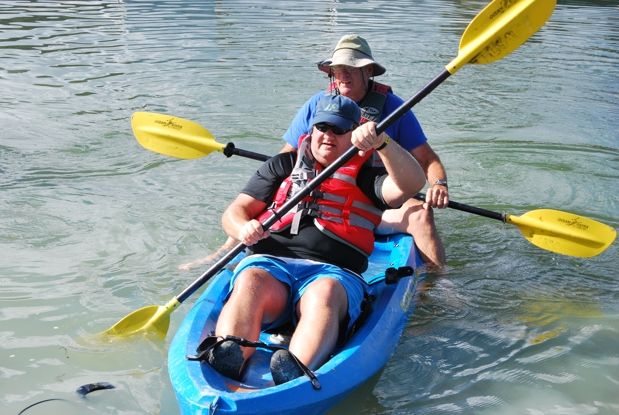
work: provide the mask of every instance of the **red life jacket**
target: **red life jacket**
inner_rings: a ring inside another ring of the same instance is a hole
[[[301,218],[308,215],[314,218],[313,223],[324,234],[357,250],[367,256],[372,253],[374,242],[374,230],[381,220],[382,213],[357,185],[356,180],[360,169],[372,152],[367,152],[364,157],[356,155],[321,184],[289,212],[284,214],[270,229],[271,232],[280,232],[290,228],[290,234],[297,234]],[[299,141],[297,160],[291,174],[281,184],[270,207],[257,218],[262,222],[273,215],[272,211],[278,209],[310,181],[319,174],[322,168],[314,159],[311,153],[309,135],[303,135]]]

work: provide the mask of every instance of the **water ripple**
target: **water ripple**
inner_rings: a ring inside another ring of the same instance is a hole
[[[310,94],[326,85],[327,79],[314,65],[327,56],[339,35],[356,31],[370,40],[375,58],[389,69],[381,79],[405,99],[421,88],[455,57],[462,30],[487,1],[304,1],[280,2],[240,0],[232,2],[185,0],[27,2],[11,0],[0,2],[0,192],[0,244],[4,255],[0,267],[3,366],[0,377],[11,380],[3,391],[9,412],[16,413],[32,401],[52,395],[73,399],[73,385],[104,379],[119,386],[100,407],[92,400],[80,413],[178,413],[164,367],[165,345],[145,338],[135,343],[100,343],[91,336],[141,305],[163,303],[190,283],[196,275],[180,272],[176,267],[216,249],[225,240],[219,215],[257,167],[257,162],[214,153],[203,159],[178,161],[145,151],[134,141],[129,122],[132,111],[165,112],[201,122],[223,142],[265,153],[278,152],[282,135],[296,110]],[[585,260],[552,254],[530,245],[515,226],[448,208],[435,213],[448,252],[448,266],[442,276],[428,280],[417,311],[376,387],[365,390],[353,412],[366,414],[523,413],[616,413],[617,361],[615,347],[619,324],[618,243],[599,256]],[[619,132],[619,17],[615,1],[567,0],[559,2],[548,24],[512,54],[490,65],[469,65],[414,107],[430,141],[448,168],[452,200],[515,215],[543,207],[570,211],[618,227]],[[185,313],[180,309],[171,320],[171,334]]]

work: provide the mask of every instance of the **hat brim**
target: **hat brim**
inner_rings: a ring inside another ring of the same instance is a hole
[[[327,123],[338,127],[343,130],[351,130],[355,125],[355,123],[346,118],[333,113],[322,112],[316,115],[312,121],[312,126],[321,123]]]
[[[366,55],[358,51],[351,49],[341,49],[334,52],[332,58],[319,62],[317,65],[320,70],[328,74],[331,72],[331,67],[339,65],[349,66],[351,67],[360,68],[368,66],[373,66],[373,76],[378,76],[383,74],[387,71],[384,67]]]

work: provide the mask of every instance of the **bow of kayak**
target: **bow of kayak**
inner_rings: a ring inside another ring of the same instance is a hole
[[[223,270],[209,285],[184,319],[173,340],[169,351],[168,362],[170,377],[181,411],[184,415],[195,414],[315,414],[323,413],[382,369],[395,349],[405,325],[414,308],[416,284],[423,275],[417,272],[411,277],[405,277],[387,285],[385,281],[385,269],[411,266],[416,269],[423,264],[419,255],[413,248],[413,241],[410,236],[398,234],[380,238],[376,243],[368,269],[363,275],[370,286],[370,293],[373,298],[369,312],[365,315],[363,323],[344,345],[336,350],[332,358],[315,372],[321,386],[318,390],[314,388],[308,377],[304,376],[280,385],[274,385],[269,368],[271,351],[259,347],[248,363],[241,382],[224,377],[205,363],[187,360],[187,356],[194,354],[201,341],[214,331],[216,322],[228,290],[228,285],[232,272],[228,269]],[[281,344],[283,337],[277,333],[262,333],[260,341],[269,344]]]

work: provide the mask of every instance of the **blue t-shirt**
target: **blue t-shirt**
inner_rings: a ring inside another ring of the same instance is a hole
[[[418,121],[412,111],[408,111],[385,130],[387,134],[409,152],[418,146],[427,142],[427,139]],[[283,138],[288,143],[296,149],[300,135],[311,133],[312,121],[318,101],[327,93],[321,91],[312,96],[298,111]],[[385,101],[380,120],[382,120],[397,109],[404,101],[393,93],[389,92]]]

